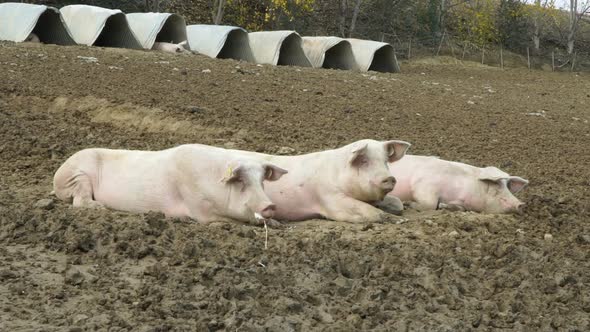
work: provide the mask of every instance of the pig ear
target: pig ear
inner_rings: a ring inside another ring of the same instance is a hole
[[[478,179],[480,180],[497,182],[500,180],[504,179],[508,179],[510,176],[506,173],[495,167],[485,167],[487,168],[482,168],[480,169],[480,173]]]
[[[507,184],[509,189],[511,193],[515,194],[517,193],[528,186],[529,182],[528,180],[515,176],[511,176],[509,179]]]
[[[243,169],[243,167],[239,165],[228,165],[227,169],[221,181],[227,183],[239,180],[241,177]]]
[[[264,180],[272,181],[276,181],[282,177],[283,175],[288,173],[288,171],[272,164],[266,164],[264,165],[265,171]]]
[[[384,143],[387,152],[388,158],[388,162],[393,162],[398,160],[402,158],[411,145],[410,143],[404,141],[396,140],[391,140],[393,141],[388,141]]]
[[[356,147],[351,151],[352,155],[350,159],[350,164],[354,166],[358,166],[366,156],[368,145],[369,144],[363,144],[365,145],[360,145]]]

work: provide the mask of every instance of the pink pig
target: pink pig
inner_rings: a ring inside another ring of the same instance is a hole
[[[262,161],[273,163],[290,171],[278,181],[272,182],[265,186],[265,191],[277,207],[275,218],[279,220],[296,221],[322,217],[336,221],[357,222],[370,222],[382,220],[384,212],[372,205],[383,200],[386,194],[394,188],[395,178],[390,174],[387,164],[403,157],[410,144],[403,141],[377,141],[368,139],[355,142],[340,148],[295,156],[280,156],[234,150]]]
[[[177,44],[165,42],[155,42],[152,47],[152,50],[157,50],[170,53],[191,53],[183,46],[187,45],[187,41],[183,41],[183,42]]]
[[[389,193],[390,198],[398,198],[405,202],[410,202],[411,206],[419,210],[433,210],[441,208],[465,210],[490,213],[505,213],[518,212],[525,205],[513,195],[527,186],[529,181],[516,176],[511,176],[495,167],[480,168],[462,163],[443,160],[436,157],[407,155],[400,160],[389,165],[391,172],[397,179],[397,183],[393,191]]]
[[[136,212],[158,211],[172,217],[189,217],[200,222],[235,220],[256,222],[255,218],[273,218],[276,207],[264,192],[262,181],[276,181],[288,171],[271,164],[233,153],[229,150],[205,145],[191,144],[160,151],[141,151],[98,149],[86,149],[73,154],[57,171],[54,178],[54,193],[59,199],[72,201],[75,207],[106,207],[117,210]]]

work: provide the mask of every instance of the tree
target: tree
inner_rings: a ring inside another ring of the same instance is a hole
[[[146,11],[151,12],[159,12],[160,8],[160,1],[158,0],[145,0],[145,7]]]
[[[293,30],[299,30],[297,31],[305,30],[309,23],[307,20],[316,7],[316,0],[269,0],[269,13],[273,14],[267,16],[267,22],[271,25],[277,28],[287,28]]]
[[[213,22],[215,25],[219,25],[222,21],[226,0],[214,0],[212,8],[214,9],[213,14]]]
[[[545,23],[550,16],[555,12],[555,0],[534,0],[534,3],[525,7],[527,10],[527,15],[531,22],[530,27],[531,25],[532,30],[530,34],[532,39],[535,50],[539,50],[540,46],[540,42],[544,31]]]
[[[360,9],[361,4],[362,0],[356,0],[356,3],[353,11],[353,15],[351,19],[351,22],[349,32],[349,38],[352,37],[356,26],[356,23]]]
[[[496,19],[497,1],[493,0],[480,0],[478,1],[465,2],[458,5],[453,12],[454,16],[453,19],[456,25],[456,31],[460,38],[473,43],[479,46],[484,46],[490,43],[496,43],[499,39],[499,33]]]
[[[338,3],[340,4],[339,9],[340,16],[339,19],[339,30],[340,34],[343,38],[348,37],[352,37],[355,31],[358,18],[361,8],[362,0],[355,0],[353,9],[352,10],[352,16],[348,28],[346,23],[350,11],[349,4],[349,0],[342,0]]]
[[[358,18],[355,25],[355,34],[361,35],[365,38],[376,39],[381,39],[383,35],[405,38],[413,35],[419,30],[417,22],[418,18],[418,7],[422,6],[425,0],[412,1],[408,0],[364,0],[359,12]]]
[[[500,41],[505,47],[515,49],[521,49],[522,45],[527,43],[527,32],[528,28],[527,23],[527,18],[525,6],[520,0],[501,0],[498,8],[497,15],[496,24],[498,31],[498,36]]]
[[[431,32],[434,39],[440,38],[441,32],[441,26],[440,19],[441,15],[439,11],[439,1],[442,3],[444,0],[429,0],[428,9],[428,14]]]
[[[477,5],[477,1],[471,0],[429,0],[428,5],[428,14],[430,26],[430,30],[434,39],[440,39],[444,33],[446,29],[446,18],[451,10],[455,7],[473,3],[472,5]]]
[[[572,55],[574,48],[574,44],[576,36],[580,21],[583,16],[590,11],[590,0],[587,0],[579,2],[578,0],[570,0],[569,22],[569,26],[567,38],[567,53]]]
[[[225,5],[223,11],[223,21],[228,24],[238,26],[250,31],[258,31],[267,30],[270,28],[268,23],[272,17],[271,8],[272,10],[271,4],[269,0],[225,0]],[[210,10],[214,10],[211,7]]]

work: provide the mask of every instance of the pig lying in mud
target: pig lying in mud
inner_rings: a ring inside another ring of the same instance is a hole
[[[155,42],[152,47],[152,50],[157,50],[169,53],[192,53],[184,47],[187,45],[187,41],[183,41],[183,42],[177,44],[165,42]]]
[[[160,151],[141,151],[98,149],[85,149],[74,154],[58,169],[54,177],[54,193],[59,199],[72,201],[74,207],[107,207],[112,209],[133,212],[159,211],[170,217],[188,217],[201,222],[236,220],[260,223],[261,218],[273,218],[275,211],[275,206],[264,192],[263,181],[276,181],[288,171],[271,164],[233,153],[225,149],[196,144],[191,144]]]
[[[528,184],[528,180],[515,176],[511,176],[495,167],[480,168],[462,163],[443,160],[436,157],[406,155],[403,159],[389,165],[392,174],[396,177],[397,183],[393,191],[389,193],[389,197],[398,198],[405,202],[410,202],[410,206],[419,210],[432,210],[439,209],[464,210],[488,213],[508,213],[519,212],[525,204],[512,195],[524,189]]]
[[[255,157],[261,161],[270,162],[290,171],[279,180],[265,185],[265,191],[276,205],[275,218],[279,220],[296,221],[322,217],[333,220],[357,223],[380,221],[388,214],[372,205],[382,200],[394,187],[396,181],[389,171],[387,163],[394,163],[403,157],[410,144],[403,141],[389,141],[361,140],[337,149],[295,156],[279,156],[235,150],[245,155]]]

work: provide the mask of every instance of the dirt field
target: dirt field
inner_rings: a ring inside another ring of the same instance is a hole
[[[151,52],[110,49],[2,43],[0,52],[0,331],[306,331],[315,330],[338,331],[503,331],[590,331],[590,81],[587,74],[559,74],[490,68],[476,65],[404,64],[400,75],[261,66],[196,56],[177,56]],[[49,201],[53,174],[69,155],[88,146],[155,150],[193,142],[272,153],[291,150],[300,153],[335,147],[363,138],[406,140],[413,143],[411,154],[429,154],[482,166],[493,165],[530,180],[532,184],[519,196],[528,204],[525,213],[517,216],[442,212],[405,214],[406,222],[358,225],[319,220],[290,224],[287,230],[270,230],[268,250],[264,250],[264,229],[242,224],[215,224],[204,226],[192,222],[167,219],[156,213],[137,215],[119,212],[74,209],[59,201]]]

